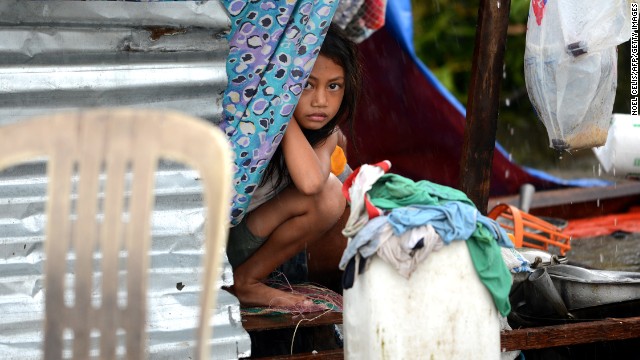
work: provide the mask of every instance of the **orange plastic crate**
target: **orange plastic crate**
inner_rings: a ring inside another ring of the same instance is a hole
[[[528,247],[548,251],[549,245],[557,247],[561,255],[565,256],[565,253],[571,249],[570,240],[570,236],[564,235],[560,229],[548,222],[528,213],[522,211],[514,206],[506,204],[501,204],[494,207],[487,216],[497,221],[504,229],[513,234],[514,243],[515,247]]]

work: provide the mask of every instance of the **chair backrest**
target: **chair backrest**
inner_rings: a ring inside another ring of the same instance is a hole
[[[100,334],[100,358],[115,358],[118,331],[125,330],[127,359],[140,359],[146,355],[146,297],[151,218],[154,198],[154,175],[160,158],[183,163],[198,171],[203,185],[203,204],[206,211],[204,272],[198,328],[196,358],[207,358],[211,334],[210,309],[215,306],[216,280],[220,275],[221,259],[227,239],[231,184],[231,154],[226,138],[218,128],[202,120],[172,111],[121,109],[96,109],[43,116],[0,128],[0,170],[37,157],[47,157],[48,192],[45,249],[45,332],[44,351],[46,359],[60,359],[63,354],[63,333],[67,328],[73,331],[73,359],[89,358],[91,332],[97,330]],[[92,303],[93,267],[96,249],[100,250],[101,292],[99,307]],[[65,304],[67,259],[70,250],[74,256],[73,304]],[[120,261],[126,261],[126,305],[118,298]]]

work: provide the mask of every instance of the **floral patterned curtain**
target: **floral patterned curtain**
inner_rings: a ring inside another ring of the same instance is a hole
[[[229,38],[230,50],[226,66],[229,82],[223,98],[223,118],[219,126],[228,136],[235,155],[234,197],[231,218],[232,225],[238,224],[244,215],[250,200],[272,155],[279,144],[317,56],[327,30],[338,4],[339,0],[222,0],[231,16],[232,26]]]

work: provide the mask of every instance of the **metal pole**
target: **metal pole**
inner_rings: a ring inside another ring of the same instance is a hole
[[[481,0],[478,15],[478,22],[475,41],[470,88],[468,96],[466,122],[460,172],[460,187],[475,204],[482,213],[486,214],[488,205],[492,164],[496,133],[499,102],[499,96],[502,73],[510,6],[510,0]]]

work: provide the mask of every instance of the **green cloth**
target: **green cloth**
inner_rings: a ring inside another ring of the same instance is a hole
[[[476,229],[466,243],[476,271],[482,282],[492,295],[495,305],[502,316],[507,316],[511,309],[509,298],[512,280],[512,276],[503,260],[500,248],[490,231],[481,224],[477,222]]]
[[[441,185],[425,180],[421,180],[417,182],[396,174],[384,174],[376,181],[368,192],[369,197],[372,204],[377,207],[386,210],[404,206],[417,205],[440,205],[447,201],[459,201],[476,207],[464,192],[447,186]]]
[[[368,192],[372,205],[385,210],[414,205],[433,205],[438,206],[450,201],[458,201],[476,207],[464,192],[450,187],[423,180],[417,182],[399,175],[390,173],[385,174],[376,181]],[[497,243],[491,232],[480,223],[476,223],[476,229],[466,242],[476,271],[482,282],[491,294],[495,304],[501,315],[507,316],[511,309],[509,299],[512,277],[502,258],[500,247]]]

